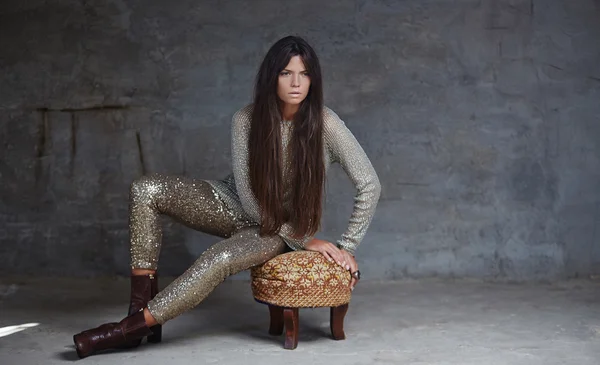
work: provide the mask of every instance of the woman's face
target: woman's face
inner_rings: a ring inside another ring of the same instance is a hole
[[[286,67],[279,73],[278,82],[277,94],[280,100],[286,104],[295,105],[299,105],[306,97],[308,93],[310,85],[310,78],[306,69],[300,56],[293,56]]]

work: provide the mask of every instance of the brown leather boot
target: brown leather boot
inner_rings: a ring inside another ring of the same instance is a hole
[[[131,275],[131,286],[130,303],[128,313],[130,315],[135,313],[145,308],[147,304],[158,292],[158,277],[156,273],[155,274],[141,275]],[[162,337],[162,325],[156,325],[150,328],[152,334],[147,337],[148,342],[157,343],[161,341]],[[123,344],[122,348],[130,348],[139,346],[142,340],[141,339]]]
[[[140,340],[144,337],[153,334],[146,324],[143,311],[139,311],[127,317],[117,323],[107,323],[93,329],[87,330],[73,336],[73,338],[78,356],[82,358],[89,356],[98,351],[113,348],[121,348],[124,344]]]
[[[158,324],[150,328],[152,330],[153,334],[153,335],[147,337],[147,341],[151,343],[157,343],[161,342],[162,338],[162,325]],[[152,299],[157,295],[158,291],[158,277],[156,273],[155,273],[151,279],[151,295],[150,299]]]

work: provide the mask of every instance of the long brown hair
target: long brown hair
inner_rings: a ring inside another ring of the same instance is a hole
[[[313,235],[319,228],[321,219],[324,178],[323,123],[323,102],[322,79],[319,61],[313,48],[301,37],[289,36],[278,40],[268,51],[259,69],[256,79],[249,145],[249,171],[251,187],[261,211],[261,235],[273,235],[278,233],[283,223],[289,222],[294,229],[293,236],[297,238]],[[300,56],[309,75],[311,82],[307,96],[301,103],[293,121],[293,132],[288,147],[291,171],[291,185],[287,187],[292,189],[291,208],[289,212],[283,207],[284,193],[282,154],[287,152],[282,151],[281,123],[283,118],[277,91],[279,73],[286,67],[293,56]]]

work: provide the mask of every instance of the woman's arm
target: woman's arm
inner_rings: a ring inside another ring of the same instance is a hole
[[[255,222],[260,223],[261,219],[260,208],[251,188],[249,174],[249,163],[248,142],[250,131],[251,106],[247,106],[234,114],[232,122],[232,136],[231,140],[232,156],[232,166],[236,188],[241,203],[244,210]],[[280,229],[279,236],[283,238],[293,249],[298,250],[303,249],[305,243],[312,237],[306,237],[302,239],[297,239],[292,237],[293,229],[289,223],[284,223]]]
[[[373,217],[380,196],[381,186],[377,175],[368,157],[354,136],[337,114],[329,108],[325,108],[324,120],[325,124],[324,132],[326,141],[332,155],[334,162],[338,162],[342,167],[356,188],[357,193],[354,199],[354,208],[350,218],[348,228],[337,242],[338,246],[353,255],[362,240]]]

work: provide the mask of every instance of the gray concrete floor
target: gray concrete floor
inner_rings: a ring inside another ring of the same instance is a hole
[[[334,342],[329,336],[329,313],[326,308],[300,310],[300,339],[298,349],[291,351],[282,349],[283,338],[267,335],[268,311],[265,306],[253,301],[248,281],[228,280],[216,289],[207,300],[195,309],[168,323],[163,330],[163,342],[159,344],[145,344],[134,350],[104,353],[78,361],[85,364],[283,364],[474,364],[561,364],[600,365],[600,281],[573,281],[550,284],[497,284],[469,281],[451,281],[429,280],[379,283],[365,281],[355,290],[345,324],[347,340]],[[0,282],[0,327],[34,322],[40,325],[0,338],[0,364],[58,364],[77,360],[71,338],[74,333],[103,323],[120,319],[127,307],[128,281],[123,279],[81,280],[4,278]]]

